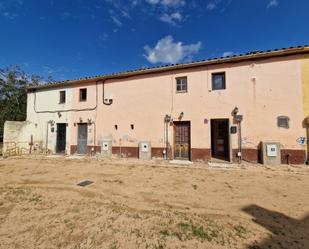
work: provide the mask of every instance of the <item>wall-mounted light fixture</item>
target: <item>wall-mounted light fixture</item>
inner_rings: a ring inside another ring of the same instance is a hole
[[[184,112],[181,112],[178,118],[178,120],[182,120],[183,116],[184,116]]]
[[[172,120],[171,116],[167,114],[166,114],[164,118],[164,121],[167,123],[171,122]]]
[[[234,116],[237,115],[238,111],[239,113],[239,108],[237,107],[235,107],[232,112],[233,117]]]

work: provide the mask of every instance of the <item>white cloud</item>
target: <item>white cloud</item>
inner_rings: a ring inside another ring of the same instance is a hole
[[[154,5],[159,3],[161,1],[159,0],[146,0],[147,3]]]
[[[276,7],[280,4],[279,3],[278,0],[270,0],[267,6],[267,8]]]
[[[184,19],[183,18],[180,12],[175,12],[170,14],[164,13],[162,14],[159,19],[163,22],[165,22],[172,25],[178,25],[176,24],[180,22]]]
[[[186,4],[185,0],[162,0],[161,3],[162,5],[167,6],[171,6],[175,7],[184,6]]]
[[[186,4],[185,0],[146,0],[146,2],[152,5],[161,5],[165,7],[180,7],[185,5]]]
[[[224,52],[222,55],[222,57],[226,57],[234,55],[235,54],[231,51],[226,51],[228,52]]]
[[[208,10],[212,10],[216,8],[217,6],[215,2],[209,2],[206,7]]]
[[[6,18],[11,19],[9,20],[13,20],[19,15],[11,12],[6,11],[6,13],[5,11],[2,15]]]
[[[210,2],[209,0],[206,6],[206,9],[210,11],[214,10],[215,9],[220,10],[220,12],[224,12],[227,8],[232,2],[234,0],[211,0]]]
[[[70,18],[72,15],[72,13],[68,11],[63,12],[61,14],[61,18],[63,19]]]
[[[121,27],[122,26],[122,22],[116,17],[115,16],[111,16],[112,21],[119,27]]]
[[[154,48],[149,47],[148,45],[144,47],[146,54],[145,56],[148,61],[153,64],[158,63],[173,63],[171,64],[177,63],[188,60],[191,60],[193,55],[197,53],[201,49],[202,43],[200,42],[193,44],[184,45],[182,42],[174,42],[173,37],[169,35],[159,40]]]

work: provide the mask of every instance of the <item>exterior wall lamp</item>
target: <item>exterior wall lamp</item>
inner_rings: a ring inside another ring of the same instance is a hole
[[[183,116],[184,116],[184,112],[181,112],[178,118],[179,121],[182,120]]]

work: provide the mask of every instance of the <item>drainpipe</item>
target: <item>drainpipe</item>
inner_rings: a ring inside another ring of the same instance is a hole
[[[169,137],[168,130],[168,123],[166,123],[166,160],[168,160],[169,146],[168,135]]]
[[[238,125],[238,154],[237,152],[238,161],[239,165],[242,161],[242,138],[241,127],[241,123],[243,119],[243,115],[239,115],[239,109],[237,106],[233,109],[232,114],[234,118],[234,121],[236,121]]]
[[[166,114],[164,118],[165,128],[165,159],[168,160],[169,147],[168,136],[168,128],[169,124],[171,121],[171,116],[167,114]]]
[[[95,121],[93,121],[94,129],[94,152],[96,155],[96,125]]]
[[[49,124],[49,120],[47,123],[46,137],[46,143],[45,152],[47,155],[48,143],[48,132]]]
[[[106,102],[105,95],[105,81],[107,80],[103,80],[102,83],[102,94],[103,104],[106,105],[111,105],[113,103],[113,99],[107,99],[107,100]]]
[[[240,164],[242,161],[242,140],[241,125],[241,121],[238,121],[239,132],[238,145],[238,163]]]
[[[306,164],[309,165],[309,117],[307,117],[307,130],[306,128],[307,132],[307,159]]]
[[[49,131],[48,133],[49,128],[49,124],[53,124],[55,122],[53,120],[49,120],[47,123],[46,138],[46,145],[45,150],[46,148],[46,155],[48,152],[48,137]]]

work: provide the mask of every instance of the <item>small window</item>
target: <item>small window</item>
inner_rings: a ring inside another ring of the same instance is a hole
[[[114,125],[115,130],[118,130],[118,125]]]
[[[219,90],[226,89],[225,74],[225,72],[221,72],[223,73],[213,73],[212,76],[212,90]]]
[[[60,91],[59,94],[59,103],[61,104],[66,102],[66,92],[64,91]]]
[[[84,89],[80,89],[80,95],[79,98],[80,96],[80,101],[86,101],[87,99],[87,88],[82,88]]]
[[[187,92],[187,77],[179,77],[181,78],[176,78],[176,92],[179,93],[183,92]]]
[[[289,128],[289,117],[285,116],[279,116],[277,119],[277,123],[278,127],[287,128]]]
[[[131,130],[134,130],[134,124],[129,125],[131,126]]]

